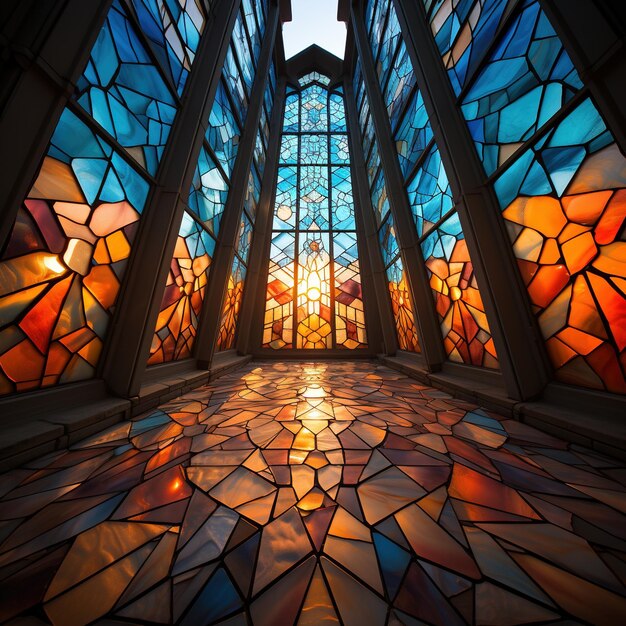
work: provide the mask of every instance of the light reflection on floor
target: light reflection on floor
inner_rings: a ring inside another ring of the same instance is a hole
[[[27,614],[32,624],[211,624],[300,625],[455,624],[574,623],[623,623],[626,615],[626,472],[623,465],[419,384],[392,370],[369,362],[256,363],[141,416],[0,478],[0,621]]]

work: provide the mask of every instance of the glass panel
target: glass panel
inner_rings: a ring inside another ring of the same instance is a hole
[[[396,128],[401,114],[412,90],[416,83],[416,78],[407,49],[403,41],[401,41],[398,55],[393,64],[390,76],[389,81],[383,93],[383,97],[391,123],[392,133]]]
[[[240,10],[234,26],[231,40],[231,44],[234,48],[241,72],[241,74],[247,95],[249,96],[251,90],[254,77],[254,70],[250,47],[244,25],[244,19]]]
[[[401,38],[400,27],[395,9],[392,2],[390,5],[388,21],[383,32],[379,56],[376,65],[376,69],[380,85],[384,86],[386,82],[393,58],[396,52],[398,44]]]
[[[495,33],[507,14],[507,10],[515,5],[515,0],[474,0],[472,1],[447,1],[442,3],[432,13],[430,18],[431,28],[454,90],[457,96],[466,84],[476,68],[487,48],[493,41]]]
[[[205,137],[226,174],[230,178],[237,155],[241,133],[233,114],[232,108],[223,84],[220,80],[209,119],[209,125]]]
[[[317,135],[305,134],[301,136],[301,143],[299,155],[300,164],[317,164],[328,163],[328,135]],[[293,161],[298,162],[297,141],[297,135],[295,144],[296,148]],[[284,159],[281,152],[281,160],[288,162],[288,159]],[[283,135],[283,142],[289,136]]]
[[[245,282],[246,268],[240,259],[235,255],[227,287],[227,292],[223,308],[216,348],[217,352],[232,349],[234,346],[238,319],[243,295],[243,291]]]
[[[285,110],[284,114],[283,129],[284,132],[299,132],[299,106],[300,98],[298,93],[291,93],[286,96]]]
[[[365,322],[356,233],[344,232],[335,234],[333,239],[334,257],[335,307],[335,327],[337,347],[353,349],[366,346],[367,342],[365,327]]]
[[[339,165],[350,163],[350,158],[348,141],[348,137],[345,135],[330,135],[330,163]]]
[[[196,334],[211,262],[215,246],[215,240],[185,211],[182,221],[161,304],[148,361],[149,365],[179,360],[190,357]]]
[[[395,225],[391,214],[390,212],[379,230],[379,240],[384,266],[388,266],[399,253],[399,247],[396,236]]]
[[[413,352],[421,352],[418,337],[408,286],[402,262],[400,256],[386,269],[393,313],[396,325],[396,332],[400,349]]]
[[[175,2],[168,2],[168,7],[174,8],[174,20],[162,0],[131,0],[143,32],[153,45],[153,49],[161,66],[168,74],[179,95],[182,95],[186,80],[193,62],[200,35],[203,30],[205,21],[203,12],[198,2],[183,2],[177,7]]]
[[[253,224],[252,222],[244,212],[243,212],[238,235],[235,250],[245,265],[247,264],[252,241],[253,229]]]
[[[438,148],[435,144],[429,152],[423,163],[415,175],[408,184],[407,190],[410,204],[417,231],[420,237],[431,230],[453,207],[453,200],[448,180]]]
[[[261,190],[261,182],[253,164],[249,173],[247,191],[244,201],[244,207],[251,219],[255,219]]]
[[[332,348],[331,288],[330,275],[331,270],[330,239],[328,233],[312,232],[301,232],[299,237],[297,303],[297,348],[308,349]]]
[[[329,228],[329,204],[328,167],[312,166],[302,166],[300,170],[299,197],[299,228],[303,230],[324,230]]]
[[[446,354],[451,361],[491,368],[498,368],[496,352],[476,278],[458,217],[456,212],[424,240],[421,245],[440,323]]]
[[[120,4],[116,0],[108,13],[106,21],[95,43],[85,70],[77,83],[76,98],[80,105],[108,132],[152,175],[156,173],[177,110],[174,98],[158,70],[151,60]]]
[[[294,272],[295,246],[295,234],[288,232],[273,233],[271,244],[264,324],[263,346],[275,349],[292,348],[294,305],[293,307],[295,276]]]
[[[201,221],[213,236],[217,237],[221,220],[225,207],[229,188],[214,160],[203,145],[200,152],[188,200],[188,205],[190,209]]]
[[[378,224],[382,223],[390,208],[387,194],[387,190],[383,173],[382,168],[378,168],[378,173],[375,179],[371,193],[372,203],[374,210],[376,219]]]
[[[583,86],[567,53],[536,1],[525,2],[520,13],[506,30],[494,52],[489,57],[462,102],[462,108],[479,155],[487,173],[491,174],[558,111]]]
[[[18,212],[15,224],[0,260],[0,305],[3,315],[0,325],[0,395],[93,378],[130,255],[134,238],[149,189],[148,183],[107,143],[96,135],[67,108],[62,114],[34,183]]]
[[[313,84],[302,92],[302,101],[300,109],[301,113],[301,130],[304,132],[328,132],[328,118],[327,95],[326,90],[317,85]]]
[[[405,181],[433,137],[432,131],[424,103],[419,89],[412,98],[402,122],[395,135],[395,140],[399,163]]]
[[[354,207],[352,186],[350,168],[344,165],[344,167],[331,167],[331,204],[332,226],[334,230],[352,230],[356,228],[354,214]]]
[[[278,173],[273,228],[275,230],[290,230],[295,228],[296,212],[297,177],[298,179],[297,168],[293,167],[278,167]]]
[[[621,234],[626,214],[626,161],[591,100],[587,98],[545,136],[530,147],[497,179],[495,186],[518,264],[558,379],[564,382],[621,393],[626,392],[624,369],[624,349],[626,345],[626,270],[623,261],[626,245]]]
[[[331,93],[329,99],[330,125],[331,132],[347,132],[345,108],[343,96],[337,93]]]

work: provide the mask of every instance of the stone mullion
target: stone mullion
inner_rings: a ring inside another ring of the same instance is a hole
[[[82,0],[68,0],[61,9],[60,3],[39,1],[13,3],[13,11],[6,4],[3,9],[9,17],[0,30],[3,60],[0,75],[3,84],[0,94],[0,169],[3,183],[0,187],[0,250],[12,231],[18,209],[33,183],[44,153],[64,107],[73,94],[76,82],[83,71],[111,4],[112,0],[100,0],[89,2]]]
[[[232,174],[228,197],[220,228],[220,233],[211,269],[211,275],[205,298],[205,305],[201,314],[194,352],[200,367],[209,367],[213,358],[216,342],[219,334],[224,298],[226,294],[247,187],[248,178],[253,158],[253,154],[261,113],[265,88],[268,79],[278,24],[278,7],[273,2],[270,7],[256,73],[250,96],[250,101],[237,158]]]
[[[385,273],[369,191],[365,162],[358,124],[358,117],[352,88],[346,80],[344,85],[346,112],[351,159],[351,168],[359,253],[364,306],[366,313],[368,345],[376,351],[388,354],[395,354],[397,347],[397,339]]]
[[[370,106],[370,111],[374,124],[381,162],[385,178],[390,208],[395,224],[396,237],[400,248],[412,301],[415,320],[419,330],[421,348],[429,371],[438,371],[445,359],[441,333],[427,274],[418,241],[416,231],[398,162],[385,106],[378,82],[362,12],[359,7],[353,6],[352,21],[358,53]]]
[[[286,90],[285,78],[281,78],[277,82],[273,108],[270,121],[270,140],[267,150],[265,170],[263,175],[260,198],[258,207],[248,265],[248,272],[244,293],[237,340],[237,350],[243,354],[249,354],[259,348],[262,342],[265,308],[265,297],[269,268],[269,256],[271,243],[274,202],[281,141],[282,120]]]
[[[158,173],[157,181],[143,213],[126,278],[120,297],[113,326],[110,330],[103,358],[102,375],[111,391],[125,397],[136,395],[139,390],[149,354],[167,275],[173,254],[195,167],[203,140],[204,129],[210,113],[240,2],[219,2],[212,20],[206,25],[185,90]]]
[[[461,111],[458,106],[447,75],[429,27],[421,4],[405,0],[391,0],[395,2],[402,31],[422,93],[440,153],[448,175],[459,217],[477,276],[508,395],[516,399],[528,399],[538,395],[549,381],[551,374],[541,334],[529,304],[525,288],[520,277],[495,193],[489,184]]]

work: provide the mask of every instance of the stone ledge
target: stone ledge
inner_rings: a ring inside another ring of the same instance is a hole
[[[101,423],[105,419],[109,418],[113,416],[123,418],[128,415],[130,408],[130,401],[118,398],[112,398],[99,401],[93,404],[70,409],[41,418],[43,421],[63,426],[67,434],[83,430],[92,425]]]
[[[35,421],[24,425],[10,427],[3,431],[0,440],[0,457],[10,456],[26,450],[30,447],[41,445],[55,440],[64,434],[64,428],[60,425],[56,425],[42,421]]]
[[[598,450],[603,449],[612,450],[612,455],[626,460],[626,422],[601,415],[595,415],[585,411],[578,411],[543,402],[526,402],[517,404],[516,411],[519,420],[553,432],[558,432],[562,438],[572,441],[576,438],[576,442]]]
[[[378,357],[382,363],[419,381],[447,392],[456,397],[468,400],[522,422],[567,441],[578,444],[616,458],[626,461],[626,422],[611,416],[600,416],[587,410],[582,411],[561,406],[552,401],[535,401],[521,402],[508,398],[504,388],[490,383],[467,379],[461,376],[450,373],[429,373],[421,363],[406,356],[389,357],[384,355]]]

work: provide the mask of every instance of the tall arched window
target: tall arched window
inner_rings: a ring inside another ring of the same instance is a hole
[[[276,349],[289,348],[304,349],[361,348],[367,345],[359,264],[344,100],[341,87],[329,88],[329,78],[313,72],[299,80],[299,88],[288,87],[286,99],[276,194],[264,326],[263,347]]]

